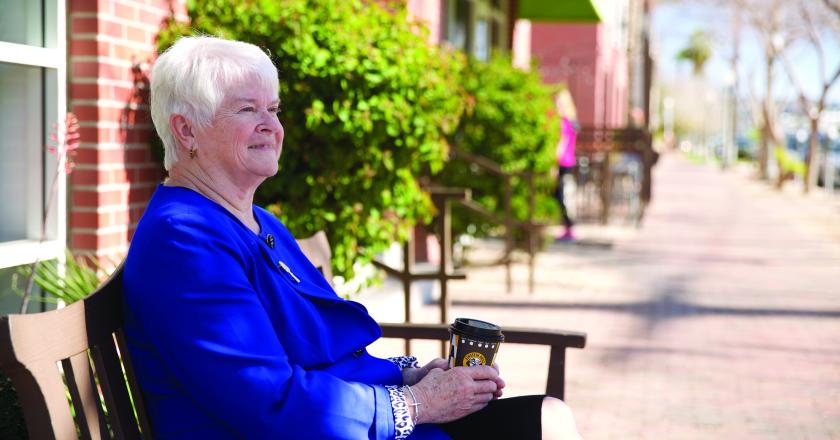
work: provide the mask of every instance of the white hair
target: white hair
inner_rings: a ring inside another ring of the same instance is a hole
[[[266,53],[256,46],[248,43],[206,36],[194,36],[180,38],[156,60],[151,73],[151,114],[154,125],[164,145],[164,166],[167,171],[179,159],[178,145],[170,127],[171,114],[179,114],[191,121],[197,129],[207,128],[230,88],[241,81],[254,78],[268,88],[280,89],[277,70]]]

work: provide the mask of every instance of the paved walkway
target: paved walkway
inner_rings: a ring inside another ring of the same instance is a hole
[[[675,154],[665,155],[655,170],[655,196],[641,229],[581,227],[582,245],[553,245],[538,259],[537,290],[532,296],[526,289],[527,273],[523,264],[516,269],[517,291],[506,295],[502,269],[471,269],[467,281],[452,283],[454,306],[450,317],[468,316],[508,325],[581,330],[588,333],[588,346],[583,350],[569,350],[566,398],[576,415],[581,433],[588,439],[840,439],[840,197],[812,196],[804,199],[791,189],[780,193],[750,179],[743,170],[724,173],[711,167],[692,164]],[[535,393],[543,390],[548,350],[511,345],[502,347],[498,360],[508,384],[507,395]],[[360,295],[377,319],[394,321],[402,306],[399,294],[378,292]],[[417,303],[417,321],[437,321],[437,308]],[[385,340],[372,351],[389,355],[399,351],[400,344]],[[416,353],[427,359],[437,353],[438,344],[417,346]],[[587,246],[587,239],[607,240],[607,246]],[[489,246],[477,254],[493,253]]]

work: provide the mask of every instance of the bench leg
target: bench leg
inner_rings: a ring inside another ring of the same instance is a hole
[[[558,398],[562,400],[564,399],[565,368],[565,357],[566,351],[564,346],[560,346],[552,345],[551,348],[547,383],[546,388],[546,394],[550,396]]]

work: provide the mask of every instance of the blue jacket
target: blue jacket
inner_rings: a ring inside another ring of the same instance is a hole
[[[364,348],[380,337],[382,332],[361,304],[339,298],[317,269],[304,257],[291,234],[273,215],[255,206],[253,212],[262,230],[257,236],[223,207],[195,192],[182,188],[159,186],[137,228],[125,264],[126,334],[133,363],[157,438],[231,439],[306,438],[387,439],[395,436],[393,411],[385,385],[402,384],[401,371],[391,361],[370,356]],[[410,438],[447,438],[437,426],[421,425]],[[268,235],[274,236],[274,246],[269,246]]]

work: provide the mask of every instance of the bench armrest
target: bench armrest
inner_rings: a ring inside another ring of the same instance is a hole
[[[503,331],[505,338],[505,343],[543,345],[550,345],[550,357],[546,390],[547,395],[563,399],[564,395],[565,369],[565,351],[566,347],[584,348],[586,343],[586,333],[556,330],[507,327]],[[380,323],[383,338],[449,340],[449,332],[448,325],[441,324]]]

